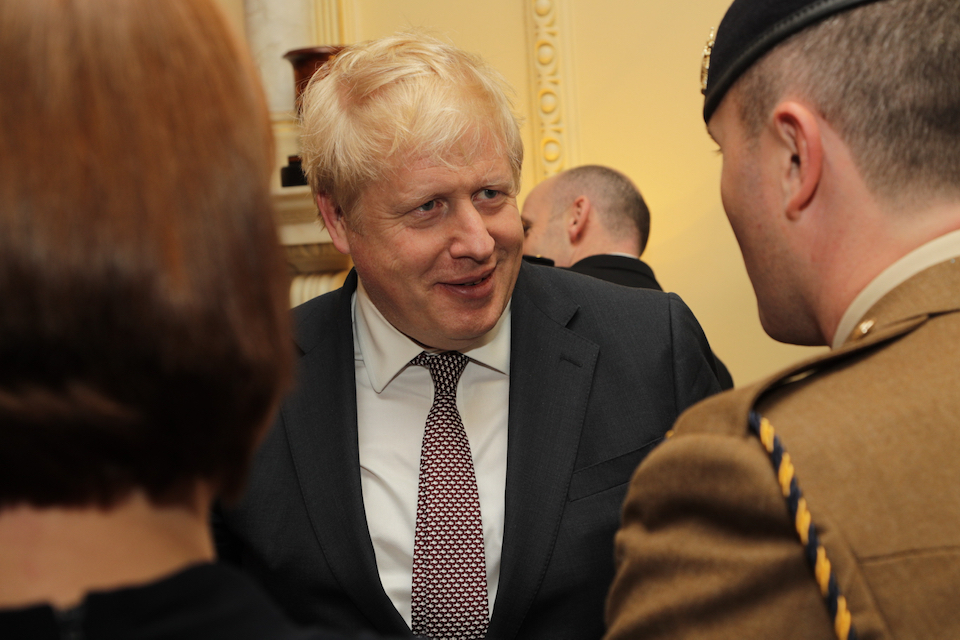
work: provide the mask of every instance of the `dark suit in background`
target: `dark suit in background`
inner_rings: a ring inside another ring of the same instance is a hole
[[[640,259],[620,255],[601,254],[586,257],[566,269],[576,272],[625,286],[663,291],[655,277],[652,268]],[[715,356],[718,378],[722,389],[727,390],[734,386],[731,374],[723,362]]]
[[[556,269],[523,264],[512,298],[511,363],[504,535],[499,586],[487,637],[555,640],[599,638],[603,633],[603,603],[614,570],[612,543],[628,481],[635,467],[661,439],[678,414],[692,403],[719,390],[707,342],[693,315],[676,295],[624,289]],[[393,634],[410,632],[381,585],[364,512],[359,463],[351,299],[358,282],[352,273],[342,289],[303,304],[296,312],[300,366],[299,387],[283,405],[276,424],[255,461],[248,494],[236,508],[225,512],[217,526],[219,554],[252,574],[296,621],[321,622],[348,631],[370,629]]]
[[[634,258],[621,255],[603,254],[597,254],[585,258],[571,265],[568,270],[625,286],[663,291],[655,276],[651,267],[646,263],[638,258]]]

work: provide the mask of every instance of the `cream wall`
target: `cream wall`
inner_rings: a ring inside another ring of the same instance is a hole
[[[524,139],[527,150],[520,201],[545,171],[540,167],[541,122],[537,110],[534,32],[536,22],[546,16],[552,21],[546,28],[554,55],[559,55],[559,72],[548,80],[555,83],[566,137],[561,162],[565,166],[590,163],[611,165],[629,175],[640,187],[652,211],[652,234],[645,256],[666,290],[679,293],[697,315],[716,353],[727,363],[738,385],[751,382],[792,362],[816,353],[815,349],[778,344],[764,334],[757,318],[756,303],[733,234],[727,226],[719,196],[720,159],[703,126],[699,82],[701,52],[711,27],[717,25],[730,0],[688,0],[668,3],[606,0],[340,0],[340,32],[346,42],[373,38],[411,27],[423,27],[492,62],[517,90],[518,109],[525,118]],[[236,14],[243,0],[219,0]]]
[[[652,265],[664,289],[679,293],[697,315],[716,353],[728,364],[738,385],[752,381],[819,350],[777,343],[765,335],[757,318],[756,303],[733,233],[727,225],[719,195],[720,158],[705,131],[699,82],[701,53],[711,28],[717,26],[730,0],[691,0],[663,3],[610,0],[570,0],[579,132],[580,163],[608,164],[626,173],[638,184],[652,212],[652,233],[644,258]]]

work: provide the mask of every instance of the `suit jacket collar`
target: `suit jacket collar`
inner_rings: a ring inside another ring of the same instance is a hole
[[[581,259],[570,267],[572,271],[579,267],[590,267],[619,268],[638,272],[653,277],[653,271],[647,264],[637,257],[628,257],[624,255],[612,254],[597,254]]]
[[[871,280],[853,299],[840,319],[833,338],[833,347],[838,348],[851,338],[859,337],[855,331],[855,326],[878,301],[901,284],[917,274],[938,264],[960,258],[960,229],[942,235],[919,246],[888,266]]]
[[[880,299],[869,309],[860,323],[860,327],[869,327],[867,334],[872,330],[883,330],[902,322],[918,318],[926,319],[933,316],[960,310],[960,260],[956,258],[939,263],[920,272],[896,287]]]
[[[656,290],[663,290],[656,278],[652,269],[648,264],[638,258],[609,254],[597,254],[583,259],[571,266],[568,270],[633,287],[639,286]],[[620,277],[615,276],[616,272],[620,272]]]

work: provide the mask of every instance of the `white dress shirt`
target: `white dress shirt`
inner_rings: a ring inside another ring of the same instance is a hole
[[[910,278],[923,270],[950,259],[960,257],[960,230],[943,235],[917,248],[891,265],[870,282],[853,300],[840,320],[832,342],[832,348],[837,349],[851,337],[851,333],[867,312],[885,295]]]
[[[361,482],[367,524],[373,543],[380,579],[388,596],[409,626],[411,622],[412,568],[418,487],[420,451],[427,415],[432,404],[434,389],[428,368],[407,364],[424,349],[390,324],[374,305],[360,283],[353,298],[353,326]],[[492,611],[498,585],[504,517],[510,350],[510,308],[509,304],[495,327],[480,341],[481,345],[464,352],[470,359],[458,384],[457,404],[469,441],[477,478],[484,540],[489,607]]]

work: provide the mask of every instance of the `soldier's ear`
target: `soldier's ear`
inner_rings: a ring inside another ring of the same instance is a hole
[[[332,199],[328,194],[319,193],[314,197],[317,205],[319,214],[329,234],[336,249],[342,253],[350,255],[350,247],[345,216],[341,208]]]
[[[777,153],[780,157],[778,164],[783,192],[785,213],[791,221],[799,218],[815,196],[822,177],[824,155],[821,127],[815,114],[803,104],[792,101],[785,101],[776,106],[772,115],[772,122],[775,135]]]
[[[576,198],[570,207],[569,218],[567,221],[567,232],[571,244],[575,244],[581,240],[592,212],[592,206],[588,196],[582,195]]]

